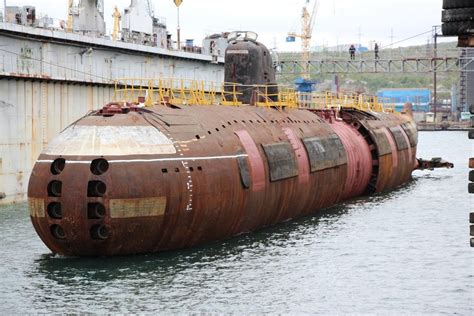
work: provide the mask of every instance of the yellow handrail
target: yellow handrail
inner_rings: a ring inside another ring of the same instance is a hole
[[[237,83],[225,82],[219,85],[215,82],[181,79],[149,78],[121,78],[114,81],[114,101],[120,101],[136,103],[141,103],[145,106],[151,106],[155,104],[194,105],[213,105],[236,106],[242,105],[240,98],[244,90],[250,90],[253,95],[252,99],[256,106],[269,107],[278,107],[301,108],[315,110],[350,108],[368,112],[394,112],[394,105],[387,102],[375,96],[353,93],[338,93],[334,92],[316,93],[307,93],[297,92],[293,89],[284,86],[272,85],[242,85]]]

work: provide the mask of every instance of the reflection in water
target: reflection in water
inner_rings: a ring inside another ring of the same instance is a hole
[[[68,288],[87,288],[92,285],[97,288],[107,287],[109,283],[118,283],[129,284],[140,280],[140,287],[141,291],[153,290],[158,286],[170,285],[177,276],[190,273],[198,274],[207,270],[211,267],[217,270],[233,262],[244,262],[250,258],[268,258],[285,255],[292,247],[298,247],[298,243],[305,240],[309,236],[313,236],[310,242],[317,242],[318,237],[323,239],[325,234],[335,235],[345,227],[337,223],[342,217],[348,215],[362,206],[372,206],[381,204],[405,191],[409,191],[415,184],[415,180],[393,192],[356,199],[338,206],[326,209],[319,214],[284,223],[252,233],[239,236],[230,240],[218,242],[203,246],[184,250],[145,255],[104,258],[68,258],[50,254],[41,255],[35,262],[36,270],[26,275],[30,278],[36,278],[37,274],[52,282],[54,286],[42,290],[46,297],[54,297],[59,287]],[[198,283],[191,286],[199,286]]]

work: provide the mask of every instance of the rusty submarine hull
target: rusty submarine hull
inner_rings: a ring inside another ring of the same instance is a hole
[[[246,95],[237,91],[252,81],[262,84],[272,84],[273,78],[267,67],[256,62],[268,59],[265,48],[253,40],[242,39],[230,44],[226,61],[226,81],[243,84],[233,88],[234,104],[229,106],[196,104],[184,105],[172,101],[169,95],[148,106],[142,107],[136,103],[112,103],[80,119],[57,136],[40,155],[33,169],[28,190],[31,220],[42,241],[55,253],[70,256],[101,256],[146,253],[189,247],[234,236],[312,213],[343,201],[366,194],[391,190],[408,181],[416,165],[417,132],[415,123],[409,115],[361,110],[353,107],[314,109],[286,106],[292,101],[273,89],[270,95],[264,96],[261,87]],[[244,76],[245,69],[262,69],[252,76]],[[160,91],[149,90],[149,94],[173,90],[168,87]]]

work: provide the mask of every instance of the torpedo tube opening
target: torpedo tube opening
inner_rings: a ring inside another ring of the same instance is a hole
[[[54,219],[62,219],[63,214],[62,213],[62,208],[61,203],[57,202],[52,202],[48,204],[47,208],[47,212],[50,217]]]
[[[64,170],[66,162],[65,159],[61,158],[56,158],[51,165],[51,169],[50,170],[53,175],[58,175]]]
[[[103,204],[99,203],[88,203],[88,219],[101,219],[105,217],[106,211],[106,210]]]
[[[65,239],[66,237],[66,235],[63,228],[59,225],[55,224],[51,226],[50,230],[53,237],[57,239]]]
[[[101,175],[107,172],[109,168],[109,164],[107,160],[103,158],[98,158],[100,159],[94,159],[91,164],[90,169],[93,174],[97,175]]]
[[[88,186],[88,197],[103,197],[106,192],[107,188],[104,182],[100,181],[89,181]]]
[[[104,240],[108,238],[109,236],[109,231],[105,225],[101,225],[99,224],[91,227],[90,232],[91,238],[95,240]]]
[[[62,182],[57,180],[54,180],[49,183],[47,188],[48,196],[53,197],[60,197],[62,192]]]

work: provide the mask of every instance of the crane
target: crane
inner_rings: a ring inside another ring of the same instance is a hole
[[[310,79],[310,69],[309,65],[310,57],[310,43],[314,26],[319,5],[319,1],[315,0],[310,14],[309,8],[311,0],[305,0],[305,4],[302,10],[302,26],[300,35],[294,32],[288,33],[287,41],[292,42],[294,41],[295,37],[301,38],[302,42],[302,53],[301,58],[303,69],[301,75],[303,79]]]
[[[154,17],[154,8],[152,2],[149,0],[147,0],[146,3],[147,11],[152,18]]]
[[[115,42],[117,39],[120,31],[120,27],[121,15],[116,5],[115,7],[112,16],[114,20],[114,25],[112,34],[112,38]]]
[[[68,0],[68,13],[66,27],[66,31],[68,32],[72,32],[73,28],[73,23],[74,5],[74,1],[72,0]]]

